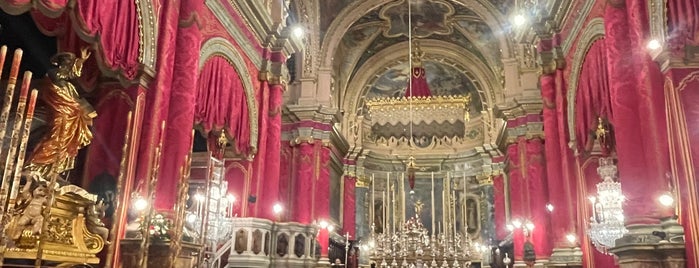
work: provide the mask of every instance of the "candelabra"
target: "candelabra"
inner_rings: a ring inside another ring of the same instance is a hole
[[[430,236],[427,230],[423,225],[418,217],[414,216],[406,221],[402,226],[401,230],[397,230],[391,233],[384,233],[376,234],[374,231],[372,237],[374,247],[371,253],[371,259],[382,267],[425,267],[470,267],[472,258],[473,244],[468,236],[463,237],[460,233],[451,234],[448,232]]]
[[[590,220],[590,228],[588,233],[592,242],[600,252],[607,253],[607,249],[611,248],[615,246],[615,241],[628,232],[624,225],[624,221],[623,202],[625,197],[623,195],[620,182],[615,181],[617,170],[612,158],[599,158],[598,174],[602,177],[603,181],[597,184],[597,196],[591,196],[592,210],[593,214]]]

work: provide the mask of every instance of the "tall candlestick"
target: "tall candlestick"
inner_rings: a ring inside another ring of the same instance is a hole
[[[372,174],[371,179],[371,202],[370,209],[371,225],[374,226],[375,220],[375,179],[374,174]]]
[[[386,209],[387,207],[386,214],[386,233],[390,233],[391,227],[390,228],[391,222],[391,214],[390,216],[391,211],[390,206],[391,206],[390,193],[390,173],[387,172],[386,181]]]
[[[400,188],[400,201],[401,211],[400,218],[400,222],[403,223],[406,221],[406,211],[405,206],[406,202],[405,193],[405,173],[401,173]]]
[[[434,194],[435,190],[434,181],[434,172],[432,172],[431,175],[431,214],[432,224],[431,222],[432,228],[432,235],[436,235],[435,230],[436,225],[435,224],[435,198]]]
[[[382,192],[382,197],[383,207],[382,205],[383,213],[383,228],[382,233],[387,234],[387,226],[388,228],[387,219],[388,214],[387,211],[388,209],[387,204],[387,200],[386,196],[387,194],[385,190],[383,191]]]
[[[456,196],[455,191],[452,191],[452,198],[451,196],[452,202],[452,217],[453,221],[452,221],[454,236],[457,234],[456,219]]]
[[[10,107],[12,105],[12,101],[15,89],[17,76],[19,71],[20,64],[23,53],[22,49],[17,49],[14,54],[5,94],[4,97],[2,109],[0,112],[0,138],[0,148],[4,148],[4,138],[6,133],[7,125],[9,119]],[[0,188],[0,194],[2,199],[0,203],[0,216],[6,213],[2,211],[5,207],[8,195],[9,179],[3,179]],[[0,57],[2,61],[1,65],[4,65],[7,48],[4,46],[0,48]],[[6,172],[3,177],[7,174]]]
[[[391,231],[394,232],[396,227],[396,215],[397,211],[396,206],[395,183],[391,191],[391,206],[392,210],[391,215]]]

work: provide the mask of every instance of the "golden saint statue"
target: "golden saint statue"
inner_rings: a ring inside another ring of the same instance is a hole
[[[85,47],[82,51],[79,59],[75,54],[67,52],[59,53],[51,58],[51,62],[55,67],[47,72],[47,76],[42,83],[40,97],[49,109],[51,118],[48,122],[49,130],[36,147],[29,160],[26,169],[30,171],[35,175],[40,175],[44,180],[48,180],[50,174],[60,174],[74,168],[74,161],[79,149],[83,148],[91,142],[93,136],[89,128],[92,124],[92,119],[96,117],[96,113],[86,100],[82,99],[72,81],[80,77],[83,64],[91,54]]]

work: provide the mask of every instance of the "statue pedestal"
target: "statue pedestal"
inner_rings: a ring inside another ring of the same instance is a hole
[[[172,242],[168,241],[152,241],[148,253],[148,262],[147,267],[164,267],[187,268],[196,266],[198,260],[197,256],[201,247],[200,245],[183,242],[180,254],[174,264],[172,265],[170,246]],[[139,262],[142,254],[141,249],[141,239],[124,239],[120,241],[121,245],[121,267],[140,267]]]
[[[547,267],[582,267],[582,259],[583,253],[579,247],[575,247],[573,248],[554,248]]]
[[[684,233],[682,228],[675,219],[666,219],[659,225],[633,225],[627,226],[629,233],[616,241],[616,247],[610,249],[610,252],[618,256],[618,263],[620,268],[670,267],[685,267],[686,260],[685,255]]]

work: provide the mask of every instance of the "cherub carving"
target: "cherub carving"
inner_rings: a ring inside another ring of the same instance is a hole
[[[47,205],[48,201],[47,196],[47,188],[37,182],[37,187],[31,190],[33,180],[29,180],[23,188],[21,201],[17,211],[21,211],[19,216],[13,224],[8,227],[8,235],[15,240],[19,239],[23,231],[30,229],[33,235],[37,235],[41,234],[44,219],[43,216],[43,206]]]

